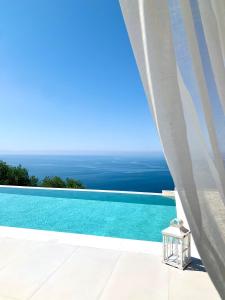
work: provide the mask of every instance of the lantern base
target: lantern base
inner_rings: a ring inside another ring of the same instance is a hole
[[[179,263],[179,261],[177,264],[176,257],[174,256],[170,256],[169,259],[161,261],[166,264],[177,268],[181,270],[183,270],[192,262],[191,258],[187,260],[184,264]]]

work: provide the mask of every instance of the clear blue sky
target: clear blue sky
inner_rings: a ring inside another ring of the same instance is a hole
[[[1,152],[13,151],[80,152],[85,151],[94,152],[103,151],[107,152],[124,151],[138,152],[143,151],[156,151],[162,149],[153,123],[134,59],[121,13],[118,0],[35,0],[5,1],[0,1],[0,147]]]

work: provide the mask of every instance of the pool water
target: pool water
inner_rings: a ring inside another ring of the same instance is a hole
[[[107,192],[85,191],[63,190],[34,189],[28,188],[10,188],[0,187],[0,226],[7,226],[65,232],[85,234],[132,239],[155,241],[161,241],[161,230],[168,226],[171,219],[176,216],[176,209],[174,199],[159,195]]]

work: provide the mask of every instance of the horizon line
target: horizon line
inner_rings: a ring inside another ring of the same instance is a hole
[[[119,150],[109,151],[95,151],[97,150],[90,151],[92,150],[86,151],[88,150],[80,151],[61,151],[57,150],[41,151],[36,150],[38,151],[33,150],[33,151],[26,150],[23,150],[19,151],[0,151],[0,155],[114,155],[118,154],[123,155],[130,155],[134,154],[139,155],[161,154],[163,154],[163,150],[156,150],[148,151],[144,150],[136,151],[123,151]]]

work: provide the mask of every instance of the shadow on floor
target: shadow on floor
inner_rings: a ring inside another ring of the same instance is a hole
[[[187,266],[186,270],[191,271],[195,271],[206,272],[206,270],[201,260],[197,258],[192,257],[192,261],[190,265]]]

